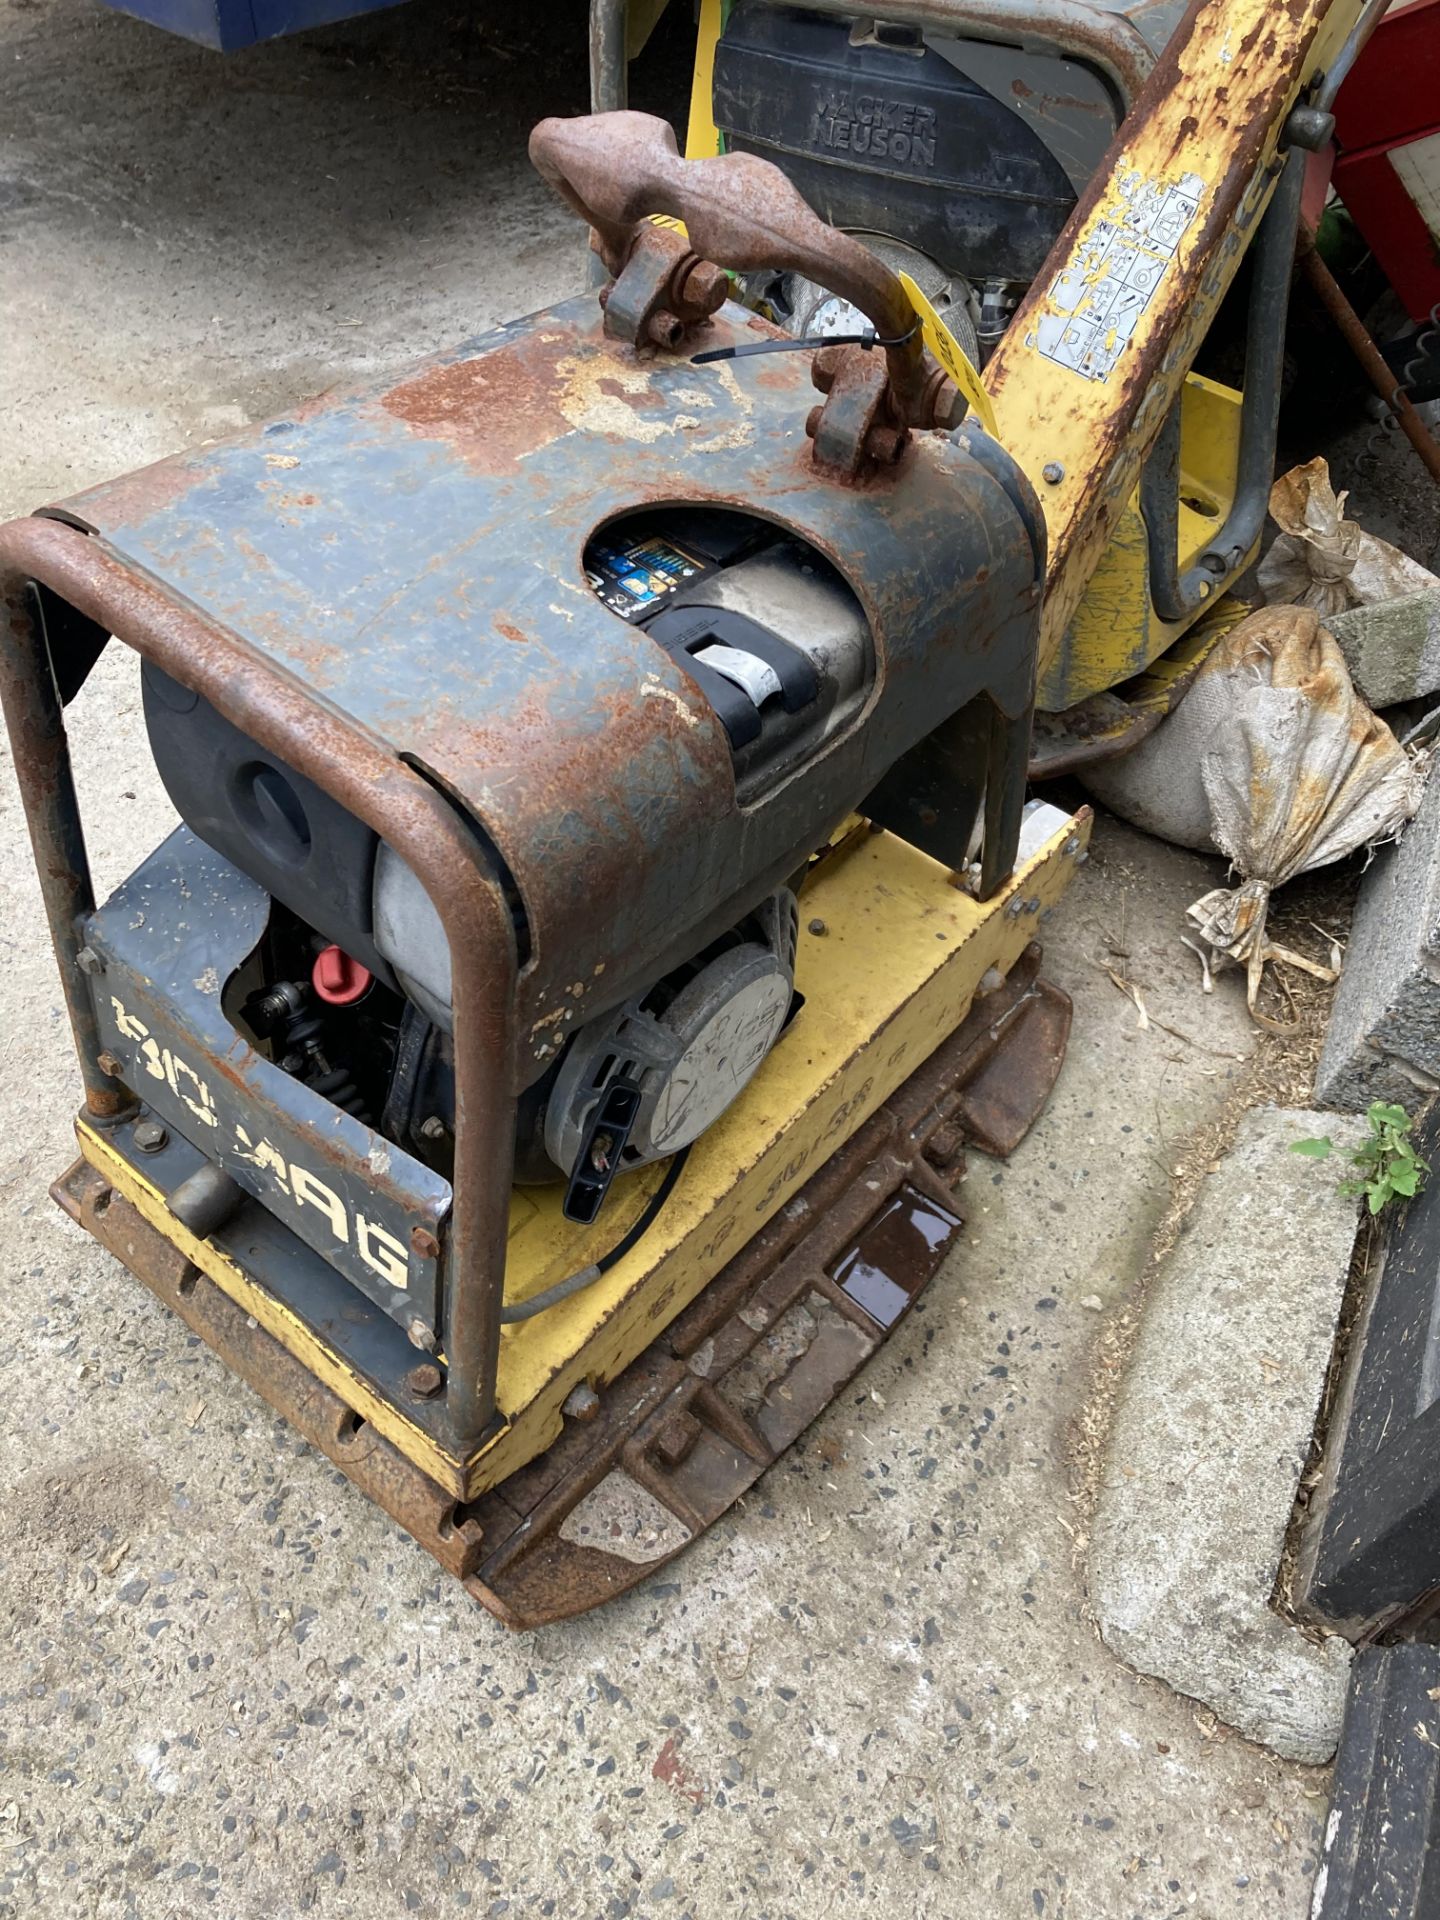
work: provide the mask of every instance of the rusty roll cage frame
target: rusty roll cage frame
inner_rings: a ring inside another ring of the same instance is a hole
[[[32,588],[43,586],[215,707],[218,712],[376,832],[410,865],[440,916],[453,959],[456,1100],[451,1210],[442,1263],[445,1438],[462,1461],[498,1427],[495,1401],[515,1121],[513,1007],[518,961],[510,910],[457,812],[437,789],[385,747],[243,641],[117,558],[104,541],[74,521],[39,515],[0,528],[0,695],[14,753],[17,778],[84,1085],[86,1118],[102,1129],[131,1116],[139,1103],[132,1092],[103,1068],[97,1022],[79,960],[82,923],[96,906],[60,694]]]

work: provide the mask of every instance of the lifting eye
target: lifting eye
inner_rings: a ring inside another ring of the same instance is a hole
[[[251,762],[238,769],[234,777],[235,808],[245,828],[260,851],[277,864],[298,867],[308,859],[311,848],[311,829],[302,803],[290,781],[275,767],[265,762]]]

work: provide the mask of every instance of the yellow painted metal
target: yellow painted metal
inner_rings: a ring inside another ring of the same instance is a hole
[[[1035,935],[1039,914],[1060,899],[1088,836],[1088,816],[1081,816],[1020,866],[1000,895],[983,905],[955,886],[946,869],[886,833],[854,832],[814,869],[800,901],[802,928],[818,919],[826,932],[802,935],[796,977],[807,1004],[737,1103],[698,1140],[675,1193],[641,1245],[592,1288],[503,1334],[497,1393],[509,1429],[478,1457],[468,1483],[471,1496],[501,1481],[559,1435],[562,1403],[575,1385],[613,1380],[962,1020],[987,969],[1007,971]],[[594,1243],[577,1245],[574,1227],[561,1219],[558,1189],[531,1190],[513,1217],[506,1297],[517,1302],[556,1283],[619,1237],[653,1186],[654,1172],[634,1177]]]
[[[1204,604],[1189,621],[1167,622],[1156,613],[1151,599],[1147,539],[1136,491],[1119,516],[1072,619],[1043,666],[1037,689],[1037,706],[1047,713],[1063,712],[1092,695],[1132,678],[1172,648],[1204,610]],[[1193,373],[1182,388],[1180,505],[1178,510],[1177,551],[1181,572],[1191,566],[1231,508],[1237,483],[1242,396],[1238,391]],[[1240,564],[1249,565],[1254,547]]]
[[[459,1496],[464,1486],[464,1464],[448,1454],[358,1373],[303,1320],[210,1241],[199,1239],[172,1214],[163,1194],[117,1151],[108,1138],[82,1118],[75,1124],[80,1153],[145,1219],[326,1386],[441,1486]]]
[[[713,118],[713,70],[715,49],[722,29],[725,9],[724,0],[700,0],[695,54],[685,152],[687,159],[713,157],[722,151],[722,142]]]
[[[1087,189],[1055,253],[1021,307],[986,370],[1002,443],[1027,471],[1041,496],[1049,537],[1049,558],[1042,625],[1041,673],[1046,679],[1108,544],[1121,533],[1142,466],[1274,187],[1276,149],[1286,113],[1309,78],[1332,59],[1361,11],[1361,0],[1205,0],[1183,19],[1112,151],[1110,167]],[[1112,236],[1130,234],[1147,205],[1193,203],[1195,213],[1164,241],[1165,264],[1146,302],[1124,318],[1130,344],[1109,364],[1117,330],[1103,295],[1112,289],[1111,268],[1100,266]],[[1058,341],[1071,324],[1082,339],[1093,326],[1098,347],[1086,368],[1067,363]],[[1134,594],[1129,586],[1113,608],[1119,617],[1134,618]]]
[[[946,869],[889,835],[850,824],[813,868],[802,897],[802,926],[819,921],[824,933],[802,933],[796,979],[808,1003],[736,1105],[702,1136],[669,1203],[641,1244],[598,1283],[552,1309],[504,1330],[496,1396],[505,1427],[467,1463],[451,1457],[240,1264],[178,1222],[160,1192],[87,1122],[76,1123],[81,1153],[146,1219],[319,1379],[448,1492],[470,1499],[503,1480],[558,1437],[564,1399],[582,1380],[597,1385],[615,1378],[963,1019],[987,969],[1009,970],[1070,882],[1089,834],[1089,815],[1081,814],[1021,865],[1000,895],[982,905],[957,886]],[[647,1169],[618,1185],[601,1225],[586,1236],[562,1218],[559,1186],[515,1190],[512,1211],[506,1297],[521,1302],[585,1265],[621,1237],[650,1195],[662,1169]]]
[[[1145,530],[1132,477],[1131,493],[1109,527],[1108,538],[1064,626],[1049,634],[1037,690],[1037,705],[1045,712],[1061,712],[1144,671],[1175,647],[1193,621],[1167,622],[1156,614],[1151,599]],[[1241,394],[1202,376],[1190,374],[1182,390],[1181,495],[1177,529],[1177,559],[1182,572],[1189,568],[1233,504],[1237,475]],[[687,158],[718,154],[723,144],[713,118],[713,74],[715,49],[723,27],[725,0],[701,0],[686,145]],[[996,422],[997,437],[1025,463],[1050,512],[1053,505],[1041,471],[1051,456],[1049,434],[1016,435],[1017,405],[1012,403],[1004,423]],[[1352,0],[1343,0],[1347,19],[1353,14]],[[996,375],[986,373],[987,389]]]
[[[1253,610],[1231,593],[1210,602],[1169,648],[1135,675],[1056,714],[1044,712],[1038,725],[1032,759],[1047,777],[1072,770],[1075,763],[1120,755],[1146,737],[1180,702],[1218,641]]]

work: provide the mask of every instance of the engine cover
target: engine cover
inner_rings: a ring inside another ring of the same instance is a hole
[[[641,993],[757,909],[857,804],[923,847],[934,826],[933,737],[964,709],[1023,734],[1031,701],[1041,558],[1034,496],[998,448],[972,452],[940,432],[917,434],[898,464],[858,485],[817,471],[803,427],[814,394],[805,355],[698,368],[682,353],[646,354],[609,337],[588,294],[425,363],[406,377],[321,401],[226,444],[198,449],[68,501],[65,516],[98,533],[119,565],[142,570],[326,709],[339,712],[439,789],[469,828],[476,861],[510,900],[519,965],[511,1058],[517,1087],[538,1079],[585,1023]],[[152,742],[179,809],[200,836],[324,935],[390,978],[398,955],[430,954],[434,1010],[444,1013],[446,943],[436,907],[411,876],[408,932],[376,913],[377,873],[404,891],[403,862],[232,721],[211,730],[201,698],[177,699],[151,674]],[[740,564],[706,560],[682,594],[701,623],[738,611],[808,660],[823,711],[757,712],[773,778],[733,736],[692,655],[607,605],[586,568],[597,534],[640,514],[683,507],[734,518],[787,579],[745,592]],[[988,720],[947,761],[950,795],[983,783]],[[706,330],[706,345],[752,342],[765,323],[729,304]]]

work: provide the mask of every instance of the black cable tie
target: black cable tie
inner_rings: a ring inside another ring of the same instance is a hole
[[[913,339],[921,324],[918,319],[906,333],[894,338],[879,337],[872,327],[860,333],[806,336],[750,343],[705,350],[691,356],[691,364],[697,365],[770,353],[787,352],[843,345],[859,345],[865,352],[875,347],[886,348],[903,346]]]

